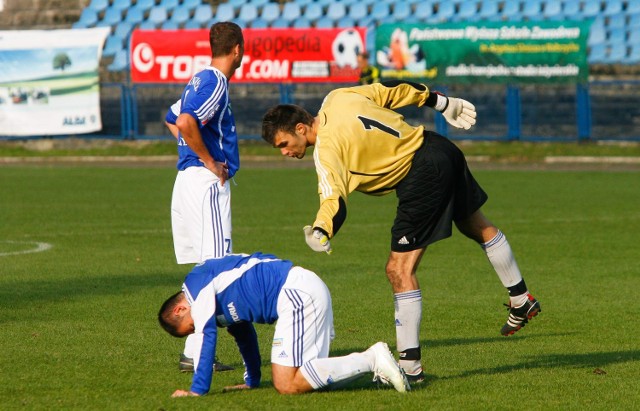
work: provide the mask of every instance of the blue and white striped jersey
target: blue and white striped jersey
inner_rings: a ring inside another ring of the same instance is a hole
[[[179,113],[187,113],[196,119],[204,142],[209,152],[216,161],[226,162],[228,166],[229,178],[233,177],[239,168],[239,157],[237,132],[235,122],[230,103],[228,89],[228,80],[222,72],[212,66],[208,66],[193,76],[185,88],[180,99]],[[178,157],[177,167],[179,171],[192,166],[204,166],[196,155],[180,136],[178,140]],[[176,105],[174,104],[167,114],[166,120],[175,125],[175,118],[172,123],[170,113],[176,117],[175,111]]]
[[[257,347],[257,339],[252,327],[249,331],[242,331],[241,335],[232,331],[236,325],[251,323],[273,323],[278,319],[277,304],[278,296],[294,263],[268,254],[255,253],[251,255],[241,254],[231,254],[219,259],[211,259],[195,267],[187,276],[182,288],[191,308],[191,314],[194,321],[195,337],[200,339],[199,349],[194,356],[195,373],[192,381],[191,391],[201,394],[208,392],[211,384],[216,348],[218,326],[228,327],[238,343],[248,374],[245,379],[248,385],[257,384],[254,370],[257,369],[259,381],[259,353]]]

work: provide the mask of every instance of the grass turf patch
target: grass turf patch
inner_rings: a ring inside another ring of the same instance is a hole
[[[506,233],[530,289],[542,304],[542,313],[516,335],[505,338],[498,333],[508,314],[501,305],[508,297],[479,247],[459,234],[429,247],[418,273],[423,292],[424,306],[421,339],[427,384],[404,396],[361,379],[350,389],[291,397],[279,396],[271,386],[269,355],[273,326],[257,325],[263,359],[263,387],[254,391],[222,394],[222,387],[242,382],[242,364],[232,339],[222,332],[218,356],[238,369],[214,375],[211,394],[204,398],[170,399],[173,390],[189,388],[190,376],[176,371],[183,341],[167,336],[156,323],[157,310],[166,297],[178,290],[189,266],[176,266],[172,249],[169,206],[175,171],[169,168],[121,167],[19,167],[2,167],[0,259],[0,307],[3,321],[0,384],[1,409],[199,409],[260,410],[283,409],[517,409],[524,403],[528,409],[635,409],[640,403],[636,377],[640,366],[640,343],[633,325],[640,312],[634,294],[640,275],[636,260],[639,193],[637,172],[476,171],[476,177],[491,197],[483,211]],[[311,252],[303,241],[302,226],[313,220],[318,202],[314,170],[242,169],[232,190],[234,252],[265,251],[287,258],[320,274],[332,292],[336,330],[332,356],[363,350],[378,340],[395,346],[392,295],[384,273],[391,224],[395,210],[395,196],[373,198],[356,193],[349,197],[347,222],[332,242],[332,256]],[[51,244],[50,250],[31,253],[37,243]]]
[[[0,142],[0,157],[42,157],[75,156],[154,156],[163,155],[172,156],[176,154],[175,141],[170,137],[165,140],[145,140],[133,141],[90,139],[55,139]],[[584,156],[607,157],[613,156],[630,157],[640,157],[640,144],[631,142],[613,143],[586,143],[566,142],[562,143],[526,142],[479,142],[457,141],[467,156],[478,156],[487,157],[492,161],[515,162],[538,162],[549,156]],[[256,156],[279,159],[282,155],[262,140],[240,140],[240,156]]]

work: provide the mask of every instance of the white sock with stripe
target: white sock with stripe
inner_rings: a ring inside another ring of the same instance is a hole
[[[395,294],[394,295],[395,319],[397,343],[397,349],[400,355],[400,366],[404,369],[407,374],[414,375],[422,371],[421,363],[420,344],[419,336],[422,310],[422,301],[421,290],[414,290]]]
[[[495,237],[488,242],[479,244],[485,251],[487,256],[503,285],[508,289],[510,289],[524,281],[510,246],[504,234],[499,230]],[[518,293],[518,295],[510,295],[511,307],[518,307],[525,303],[527,298],[526,288],[524,293]]]

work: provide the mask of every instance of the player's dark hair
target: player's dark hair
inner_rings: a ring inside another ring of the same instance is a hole
[[[281,131],[295,135],[295,127],[299,123],[311,126],[314,121],[314,117],[304,109],[296,105],[287,104],[283,104],[270,108],[263,117],[262,128],[262,138],[270,144],[273,144],[276,133]]]
[[[160,309],[158,313],[158,319],[161,327],[166,331],[173,336],[178,337],[184,337],[184,335],[177,331],[178,321],[172,317],[173,310],[176,306],[182,299],[184,294],[180,291],[168,298],[163,304]]]
[[[362,51],[360,54],[360,55],[363,59],[368,60],[370,57],[370,53],[367,51]]]
[[[232,22],[217,22],[211,26],[209,35],[212,57],[226,56],[232,53],[233,49],[236,45],[240,45],[241,48],[244,49],[244,40],[241,28],[236,24]]]

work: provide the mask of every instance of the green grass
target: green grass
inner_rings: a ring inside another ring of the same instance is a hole
[[[636,156],[640,156],[640,144],[631,142],[621,143],[557,143],[497,142],[457,142],[468,156],[489,156],[492,161],[523,162],[540,162],[547,156]],[[8,141],[0,142],[0,157],[13,156],[37,157],[71,156],[83,155],[87,156],[166,155],[176,155],[175,142],[169,138],[162,141],[152,140],[132,141],[77,139],[50,140],[50,144],[45,144],[46,150],[39,149],[41,142],[22,142]],[[281,157],[279,152],[261,140],[241,140],[240,151],[243,156],[264,156],[276,158]]]
[[[421,338],[428,385],[406,395],[373,386],[364,378],[348,389],[291,397],[279,396],[272,387],[268,362],[273,326],[257,326],[264,362],[262,388],[253,391],[222,394],[222,387],[242,382],[241,364],[233,341],[222,332],[218,356],[239,369],[215,375],[210,396],[200,398],[170,399],[173,390],[189,388],[190,376],[177,372],[177,361],[184,342],[166,335],[156,324],[156,311],[167,296],[178,290],[188,267],[175,265],[171,238],[169,204],[175,171],[168,167],[4,167],[0,168],[0,253],[25,251],[38,241],[52,244],[48,251],[0,256],[0,307],[1,335],[0,409],[160,410],[199,409],[248,410],[315,409],[319,410],[392,409],[482,410],[487,409],[628,410],[639,409],[640,342],[636,325],[640,310],[637,300],[640,269],[637,261],[640,193],[638,172],[477,171],[475,175],[491,196],[484,212],[506,233],[530,288],[542,304],[543,312],[514,337],[502,338],[498,332],[506,317],[506,294],[478,246],[458,234],[429,248],[418,273],[425,299]],[[348,221],[333,242],[332,256],[310,252],[303,240],[302,226],[312,221],[317,205],[314,170],[245,168],[238,174],[233,192],[234,244],[235,252],[268,251],[318,272],[332,291],[337,335],[331,355],[343,355],[382,340],[395,346],[392,295],[384,274],[395,196],[373,198],[357,194],[350,196]]]

